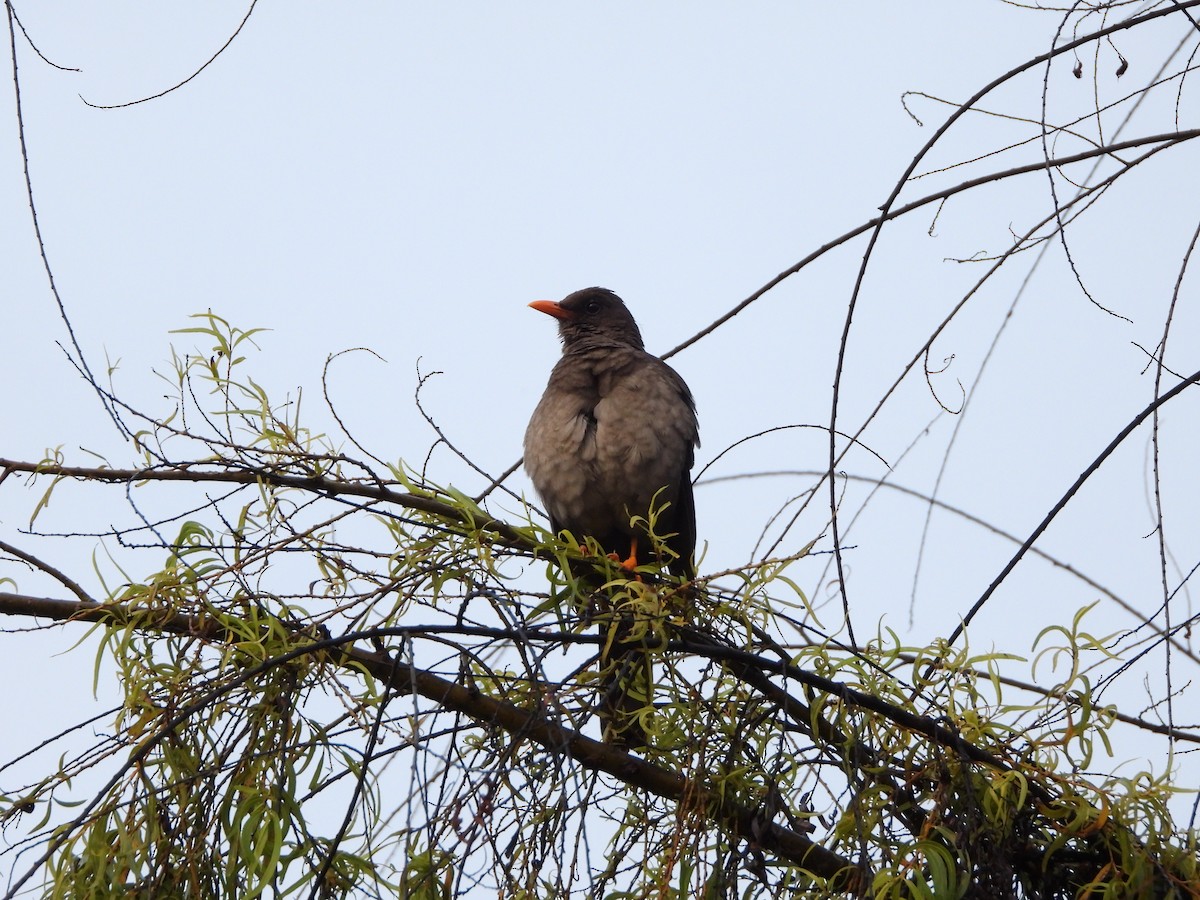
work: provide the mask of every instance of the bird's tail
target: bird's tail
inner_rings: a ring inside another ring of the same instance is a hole
[[[651,716],[654,682],[651,654],[647,648],[629,638],[629,627],[623,627],[619,617],[614,615],[613,621],[601,623],[600,683],[599,714],[603,738],[607,742],[633,749],[642,749],[649,745],[646,724]]]
[[[665,601],[670,596],[638,579],[626,582],[626,587],[607,594],[600,592],[596,617],[600,630],[600,682],[599,713],[604,740],[633,749],[648,747],[647,729],[652,727],[655,682],[652,657],[667,644],[670,612]]]

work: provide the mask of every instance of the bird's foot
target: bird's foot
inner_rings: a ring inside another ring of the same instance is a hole
[[[630,571],[635,571],[638,565],[637,552],[637,537],[631,539],[629,556],[622,560],[616,552],[608,554],[608,558],[619,563],[623,569]]]
[[[608,559],[618,563],[623,569],[631,572],[635,571],[638,565],[638,561],[635,555],[631,555],[623,560],[619,554],[614,552],[607,554]]]

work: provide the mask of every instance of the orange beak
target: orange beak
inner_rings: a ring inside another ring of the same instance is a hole
[[[573,318],[572,314],[561,306],[558,302],[547,300],[538,300],[527,304],[532,308],[539,311],[561,320],[568,320]]]

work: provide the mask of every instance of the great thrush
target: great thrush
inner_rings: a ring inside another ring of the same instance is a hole
[[[556,318],[564,351],[532,416],[524,438],[525,466],[557,533],[566,529],[579,541],[592,536],[605,551],[631,568],[651,556],[676,576],[693,578],[696,526],[690,471],[698,441],[698,425],[693,398],[684,380],[667,364],[645,351],[639,328],[621,298],[608,289],[593,287],[572,293],[561,301],[536,301],[529,306]],[[626,639],[630,629],[619,610],[612,610],[608,622],[603,622],[600,660],[602,695],[600,708],[605,739],[631,747],[646,746],[646,734],[640,718],[646,711],[653,684],[647,652]],[[668,552],[656,556],[646,526],[654,511],[654,529]],[[645,695],[644,700],[630,695],[631,687]]]

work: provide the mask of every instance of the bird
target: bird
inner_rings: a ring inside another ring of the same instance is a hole
[[[645,350],[640,330],[622,299],[610,289],[591,287],[567,295],[562,301],[535,300],[529,306],[556,319],[563,349],[524,435],[524,464],[556,535],[565,530],[580,542],[590,536],[609,555],[631,569],[651,558],[673,575],[688,581],[695,577],[696,522],[691,474],[700,435],[695,403],[685,380],[670,366]],[[602,694],[599,706],[603,737],[613,743],[639,749],[649,745],[641,719],[649,703],[630,695],[631,687],[647,696],[653,684],[646,647],[627,640],[631,626],[616,611],[601,623],[600,679]],[[646,528],[654,508],[654,530],[666,552],[656,550]]]

